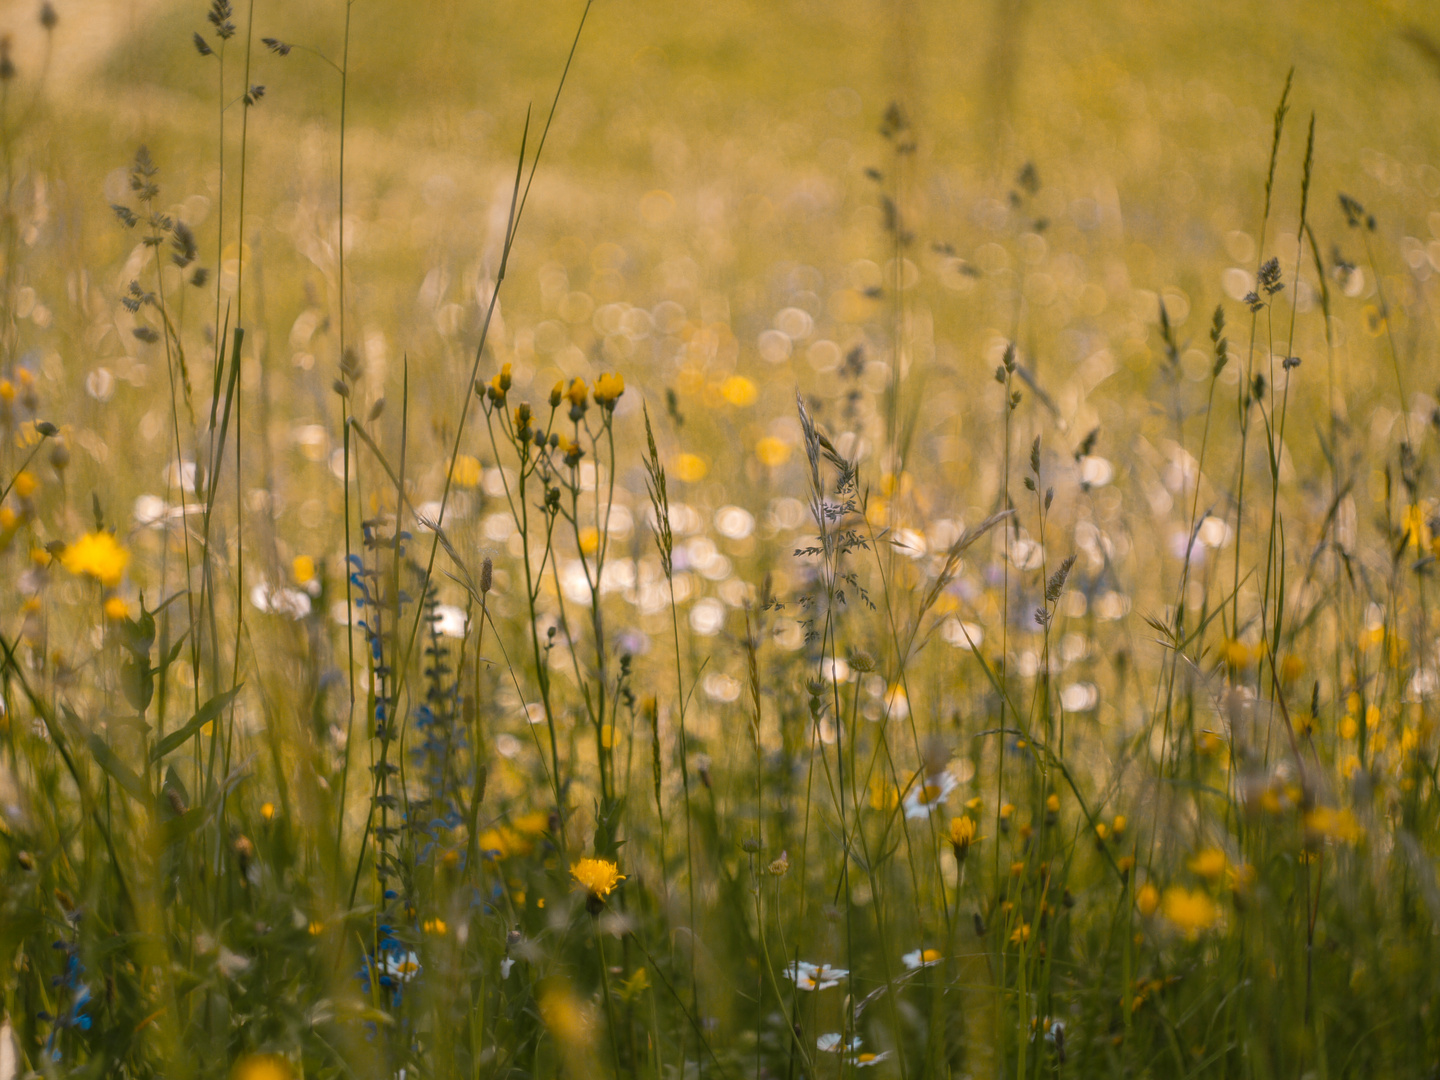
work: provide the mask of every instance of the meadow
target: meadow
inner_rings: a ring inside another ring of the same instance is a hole
[[[1440,1074],[1440,594],[1440,367],[1439,23],[1429,5],[948,4],[794,0],[691,5],[229,0],[23,0],[0,11],[0,1078],[689,1078],[1434,1077]]]

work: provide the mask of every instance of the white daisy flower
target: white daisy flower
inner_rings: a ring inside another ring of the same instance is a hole
[[[818,965],[803,961],[797,961],[784,969],[785,976],[793,980],[799,989],[810,991],[827,989],[838,985],[849,974],[848,970],[835,968],[825,964]]]
[[[937,964],[943,959],[943,955],[936,949],[918,949],[902,955],[902,961],[908,970],[916,970]]]
[[[417,953],[412,950],[405,953],[387,953],[384,960],[383,970],[385,974],[398,981],[404,983],[411,981],[422,970]]]
[[[958,782],[948,768],[913,784],[904,799],[905,817],[910,820],[927,818],[938,807],[943,804],[958,786]]]
[[[884,1051],[878,1054],[870,1053],[860,1053],[855,1057],[854,1062],[857,1067],[867,1067],[877,1065],[890,1057],[890,1051]]]
[[[816,1044],[819,1051],[827,1052],[853,1052],[858,1050],[862,1043],[861,1037],[854,1036],[842,1047],[842,1036],[838,1033],[827,1033],[819,1037]]]

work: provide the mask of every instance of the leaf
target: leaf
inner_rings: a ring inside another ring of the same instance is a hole
[[[208,723],[213,722],[224,709],[228,707],[243,687],[242,683],[235,687],[209,700],[181,727],[167,735],[155,746],[150,755],[152,761],[158,761],[165,755],[181,746],[204,727]]]
[[[150,802],[150,795],[143,780],[121,760],[116,755],[106,742],[97,733],[91,733],[86,740],[97,763],[108,774],[128,793],[139,802],[148,806]]]

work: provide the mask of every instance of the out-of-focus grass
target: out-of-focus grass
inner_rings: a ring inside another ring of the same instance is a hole
[[[1440,152],[1432,124],[1440,27],[1428,5],[962,5],[750,4],[592,8],[481,346],[506,235],[522,129],[532,156],[581,9],[575,5],[351,5],[344,222],[337,220],[344,3],[281,6],[256,2],[249,82],[265,95],[242,105],[249,5],[234,13],[223,87],[203,4],[59,5],[53,31],[15,9],[14,77],[3,81],[4,168],[0,612],[4,649],[0,1080],[15,1074],[170,1076],[828,1075],[1422,1075],[1435,1059],[1436,731],[1434,283],[1440,268]],[[1319,253],[1297,245],[1307,124],[1316,116],[1307,218]],[[159,167],[152,205],[131,184],[140,144]],[[174,266],[173,222],[194,228],[195,262]],[[1293,66],[1283,137],[1271,162],[1272,112]],[[1256,282],[1274,256],[1280,289]]]

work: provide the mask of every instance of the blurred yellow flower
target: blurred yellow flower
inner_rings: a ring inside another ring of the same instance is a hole
[[[1192,872],[1210,880],[1217,880],[1225,871],[1228,864],[1228,860],[1224,851],[1218,848],[1208,848],[1194,854],[1186,863]]]
[[[592,526],[586,526],[579,531],[578,538],[579,549],[583,555],[593,554],[598,549],[600,535],[598,529]]]
[[[959,861],[963,861],[976,837],[976,824],[973,819],[966,815],[951,819],[950,828],[950,838],[955,857]]]
[[[539,1010],[544,1024],[558,1043],[565,1049],[571,1051],[583,1050],[589,1044],[591,1035],[591,1023],[588,1013],[576,998],[566,990],[551,986],[544,989],[539,998]]]
[[[1238,671],[1243,670],[1249,666],[1253,657],[1253,649],[1238,639],[1226,639],[1221,648],[1221,655],[1225,662],[1232,668]]]
[[[617,864],[609,860],[597,858],[582,858],[571,866],[571,874],[575,881],[585,889],[592,900],[602,901],[610,895],[625,875],[619,874]]]
[[[302,554],[295,557],[292,562],[292,573],[296,582],[302,585],[307,584],[316,577],[316,569],[314,561],[310,556]]]
[[[704,458],[692,453],[685,452],[678,455],[674,460],[672,470],[677,479],[689,483],[694,483],[703,479],[708,474],[708,464]]]
[[[1190,891],[1180,887],[1171,887],[1165,891],[1162,900],[1163,916],[1193,941],[1201,931],[1208,929],[1219,920],[1219,909],[1207,893],[1201,890]]]
[[[721,384],[721,394],[727,403],[736,406],[742,407],[751,405],[757,400],[758,394],[757,388],[751,380],[741,375],[732,375]]]
[[[1158,889],[1149,883],[1141,887],[1137,894],[1136,901],[1137,908],[1142,916],[1148,917],[1154,914],[1159,904],[1160,896]]]
[[[572,416],[578,419],[578,413],[582,413],[587,406],[589,390],[583,380],[577,377],[573,379],[565,393],[572,406]]]
[[[124,619],[128,614],[128,606],[122,597],[112,595],[105,600],[103,607],[104,614],[109,619],[116,621]]]
[[[293,1080],[294,1073],[288,1061],[279,1055],[271,1054],[251,1054],[239,1060],[232,1072],[232,1080]]]
[[[35,475],[27,470],[23,470],[17,474],[12,482],[12,489],[19,499],[29,499],[38,488],[39,482]]]
[[[482,470],[480,462],[472,456],[463,454],[457,456],[452,464],[450,475],[453,482],[461,487],[472,488],[478,485],[482,477]]]
[[[770,436],[765,436],[758,440],[755,446],[755,454],[759,461],[768,467],[777,467],[783,464],[789,458],[791,450],[790,445],[780,439]]]
[[[1308,839],[1312,841],[1328,839],[1350,844],[1358,842],[1363,837],[1363,831],[1352,811],[1348,809],[1341,810],[1321,805],[1313,809],[1304,816],[1304,824]]]
[[[624,393],[625,385],[623,377],[618,373],[600,374],[596,381],[594,389],[594,397],[597,404],[612,410],[617,400]]]
[[[113,587],[119,584],[129,560],[129,552],[120,545],[112,534],[103,530],[87,534],[66,548],[61,558],[62,564],[71,574],[92,576],[106,586]]]

